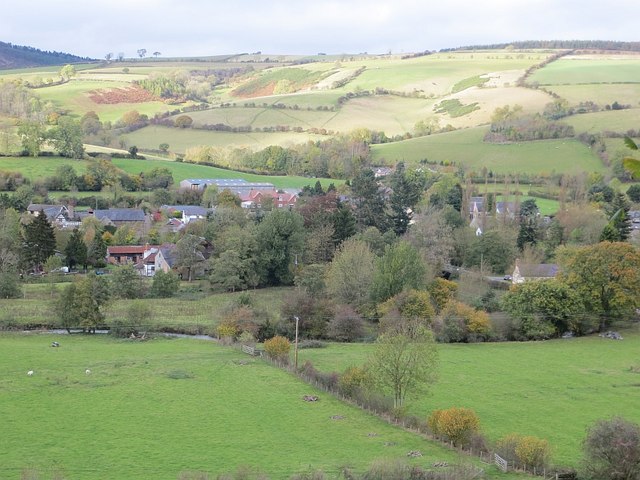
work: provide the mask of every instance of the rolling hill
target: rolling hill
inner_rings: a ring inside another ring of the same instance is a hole
[[[11,69],[42,66],[53,65],[62,65],[70,63],[75,63],[91,61],[92,59],[78,56],[67,53],[52,51],[44,51],[33,47],[27,46],[14,45],[10,43],[0,42],[0,69]]]

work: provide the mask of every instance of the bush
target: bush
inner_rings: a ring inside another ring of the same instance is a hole
[[[280,336],[276,336],[269,339],[264,342],[264,348],[269,357],[279,362],[288,363],[289,358],[289,354],[291,346],[290,342],[287,338]]]
[[[473,434],[477,433],[479,429],[479,419],[473,410],[461,407],[453,407],[445,410],[437,410],[432,413],[428,420],[428,426],[435,435],[443,437],[447,440],[452,442],[456,446],[464,446],[468,444],[471,439]]]
[[[547,463],[549,455],[549,446],[547,441],[533,436],[526,436],[521,438],[515,449],[516,456],[521,464],[526,468],[530,468],[541,469],[545,467]]]
[[[640,480],[640,426],[618,416],[608,420],[599,420],[589,429],[583,445],[584,457],[584,477],[590,479],[629,480]]]
[[[216,327],[216,334],[223,344],[227,345],[233,342],[238,332],[235,324],[227,322],[222,323]]]
[[[346,369],[339,379],[338,384],[340,392],[345,396],[352,397],[359,391],[364,389],[371,381],[370,375],[365,368],[354,366]]]
[[[327,335],[332,339],[341,342],[352,342],[360,338],[364,335],[364,322],[362,318],[352,307],[346,305],[338,307],[335,314],[329,323]]]
[[[549,456],[549,447],[547,441],[533,436],[524,436],[517,434],[510,434],[499,439],[496,445],[497,453],[508,462],[519,465],[526,468],[533,469],[533,468],[540,469],[544,468],[547,464]]]
[[[178,290],[180,282],[179,277],[174,273],[170,271],[166,273],[160,270],[155,273],[150,291],[150,296],[156,298],[168,298],[174,296]]]

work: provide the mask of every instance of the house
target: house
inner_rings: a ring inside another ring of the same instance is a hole
[[[207,208],[196,205],[163,205],[159,208],[171,216],[175,217],[178,212],[181,216],[181,222],[185,225],[191,222],[191,221],[205,219],[208,213],[213,212],[214,208]]]
[[[137,264],[144,258],[145,246],[137,245],[128,245],[126,246],[109,246],[107,249],[107,263],[114,265]]]
[[[518,208],[515,202],[509,202],[501,201],[496,203],[496,216],[501,216],[506,215],[507,217],[512,219],[515,218]]]
[[[298,197],[297,192],[276,191],[275,189],[272,191],[264,191],[252,190],[246,195],[240,196],[241,202],[241,206],[244,208],[261,208],[263,201],[268,198],[273,200],[273,208],[292,208],[297,203]]]
[[[519,284],[528,281],[535,281],[555,278],[559,271],[559,266],[556,264],[521,264],[517,261],[513,272],[511,276],[511,280],[513,284]]]
[[[172,270],[175,263],[176,255],[176,244],[162,244],[158,249],[155,255],[154,260],[154,273],[161,270],[166,273]]]
[[[27,212],[33,216],[38,216],[41,211],[45,214],[48,220],[55,226],[62,229],[70,229],[80,227],[82,222],[75,215],[73,206],[59,205],[37,204],[30,204],[27,208]]]

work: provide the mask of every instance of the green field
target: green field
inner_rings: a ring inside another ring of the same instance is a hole
[[[427,467],[436,461],[457,462],[457,454],[400,429],[316,390],[273,366],[212,342],[186,339],[160,339],[144,342],[117,341],[103,336],[0,335],[0,364],[3,374],[0,384],[0,416],[3,420],[3,459],[0,476],[8,480],[24,478],[23,469],[44,472],[59,471],[69,480],[118,479],[176,479],[181,472],[198,471],[214,475],[231,472],[244,465],[275,479],[287,478],[294,473],[321,469],[333,476],[345,465],[362,472],[375,459],[406,459],[407,451],[418,450],[424,455],[410,463]],[[483,465],[492,478],[518,478],[495,473],[494,467]],[[312,403],[301,400],[307,394],[319,395],[320,400]],[[53,338],[61,343],[58,349],[49,346]],[[27,370],[34,370],[34,376],[26,376]]]
[[[631,109],[620,110],[612,111],[614,110],[575,115],[563,119],[564,122],[572,125],[577,133],[584,132],[593,133],[597,133],[605,131],[623,133],[631,129],[635,130],[640,128],[640,108],[635,108]]]
[[[567,56],[550,63],[543,68],[538,70],[528,79],[528,83],[536,82],[543,85],[580,84],[607,83],[640,83],[640,55],[635,54],[611,56],[604,55],[598,56]]]
[[[572,105],[576,105],[581,102],[591,101],[601,106],[609,105],[616,101],[620,104],[638,107],[640,103],[640,83],[625,83],[623,84],[600,84],[578,85],[556,85],[546,86],[545,89],[554,93],[567,100]]]
[[[278,176],[260,175],[240,172],[208,166],[178,162],[158,160],[149,160],[117,159],[115,158],[111,161],[118,167],[131,174],[137,174],[141,172],[147,172],[154,168],[158,167],[167,168],[172,172],[175,185],[187,178],[243,178],[250,182],[265,182],[270,183],[279,188],[301,188],[307,185],[313,186],[316,181],[320,181],[324,188],[328,187],[331,182],[337,186],[345,182],[341,180],[312,178],[297,176]]]
[[[339,185],[345,182],[341,180],[308,178],[299,176],[274,176],[245,173],[202,165],[165,160],[114,158],[112,163],[129,174],[136,175],[159,167],[169,169],[172,173],[176,185],[181,181],[187,178],[243,178],[250,182],[268,182],[279,188],[301,188],[307,185],[312,185],[319,180],[325,189],[331,183]],[[86,160],[77,160],[60,157],[0,157],[0,171],[21,172],[25,178],[33,180],[54,175],[57,168],[63,165],[71,165],[80,174],[85,172],[87,164]],[[95,195],[97,192],[87,192],[88,195]]]
[[[158,330],[214,333],[216,327],[222,320],[223,312],[235,300],[243,294],[208,294],[208,282],[183,283],[182,294],[170,299],[144,300],[151,308],[152,313],[148,328]],[[23,285],[23,299],[3,299],[0,304],[4,313],[0,315],[0,320],[11,317],[20,325],[45,325],[51,327],[57,326],[57,322],[52,313],[53,301],[65,284],[54,284],[54,294],[51,293],[51,284],[45,283]],[[248,293],[255,305],[272,315],[276,315],[280,310],[283,297],[291,288],[284,287],[280,288],[261,289]],[[105,310],[106,320],[108,324],[118,319],[126,319],[128,310],[133,300],[118,299],[108,305]],[[65,275],[64,280],[70,280]]]
[[[256,128],[273,127],[283,125],[294,127],[301,127],[305,129],[313,127],[322,128],[336,114],[332,112],[301,109],[297,110],[289,109],[279,109],[258,107],[254,108],[237,107],[235,108],[218,108],[202,111],[191,112],[187,114],[193,119],[195,124],[223,124],[235,127],[249,126]]]
[[[129,82],[101,80],[84,80],[76,79],[61,85],[41,88],[33,91],[44,101],[50,101],[58,108],[69,111],[75,115],[80,116],[89,111],[95,111],[102,121],[115,121],[121,118],[123,114],[136,109],[139,113],[151,116],[156,113],[170,110],[170,106],[161,101],[137,103],[99,104],[89,98],[90,93],[94,90],[120,88],[130,86]]]
[[[32,180],[54,175],[56,169],[62,165],[70,165],[79,173],[83,173],[86,168],[86,161],[59,157],[0,157],[0,170],[4,171],[19,172],[25,177]]]
[[[504,435],[515,432],[547,439],[551,444],[554,464],[578,466],[581,444],[588,426],[598,419],[621,415],[632,421],[640,422],[637,396],[640,374],[631,371],[631,367],[639,368],[640,332],[636,326],[633,331],[623,331],[624,341],[614,341],[597,337],[522,343],[504,343],[439,345],[441,362],[440,379],[429,395],[410,402],[409,411],[425,418],[432,410],[457,406],[472,408],[478,414],[484,432],[493,441]],[[347,366],[363,364],[373,347],[361,344],[355,345],[331,344],[328,348],[301,350],[299,356],[299,362],[311,361],[321,371],[343,371]]]
[[[416,166],[423,158],[432,161],[451,161],[478,172],[484,167],[496,173],[512,173],[521,172],[538,174],[593,172],[606,172],[605,168],[598,157],[586,146],[573,139],[537,141],[508,144],[496,144],[486,143],[481,140],[486,132],[486,126],[423,137],[392,143],[372,146],[373,157],[378,162],[394,163],[401,160]]]
[[[404,60],[394,58],[386,60],[353,62],[349,65],[368,67],[363,73],[340,90],[347,91],[353,91],[357,89],[368,90],[373,90],[378,87],[392,90],[408,92],[418,92],[422,94],[439,96],[446,95],[452,92],[454,86],[462,80],[479,75],[504,71],[524,70],[530,66],[540,62],[547,57],[548,53],[537,52],[533,53],[516,53],[501,51],[475,51],[473,52],[458,52],[442,53]]]
[[[271,145],[278,145],[285,146],[295,144],[304,143],[310,140],[320,140],[326,137],[304,133],[284,132],[265,133],[261,132],[241,133],[223,132],[189,129],[180,129],[151,125],[123,136],[129,145],[136,145],[140,148],[155,149],[162,143],[169,143],[171,152],[183,153],[187,148],[200,145],[210,145],[222,147],[231,147],[261,149]]]

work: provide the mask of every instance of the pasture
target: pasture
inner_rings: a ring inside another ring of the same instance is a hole
[[[591,101],[601,106],[609,105],[617,101],[619,104],[637,107],[640,105],[640,82],[638,83],[593,84],[583,85],[555,85],[545,86],[545,89],[554,93],[565,99],[572,105],[576,105],[582,102]]]
[[[122,136],[129,145],[136,145],[140,148],[155,149],[162,143],[169,143],[171,152],[183,153],[187,148],[200,145],[209,145],[221,147],[234,147],[241,148],[262,149],[272,145],[288,146],[294,144],[304,143],[310,140],[321,140],[327,137],[305,133],[285,132],[275,132],[271,133],[257,132],[243,133],[221,132],[191,129],[180,129],[151,125]]]
[[[113,158],[112,163],[119,168],[132,175],[136,175],[142,172],[148,172],[155,168],[165,168],[171,171],[176,185],[181,181],[187,178],[243,178],[250,182],[268,182],[279,188],[301,188],[307,185],[313,186],[318,179],[325,188],[331,183],[338,185],[343,184],[344,180],[310,178],[298,176],[275,176],[245,173],[209,166],[163,160],[145,159]],[[85,173],[88,161],[84,160],[79,160],[62,157],[0,157],[0,171],[21,172],[24,177],[33,180],[54,175],[57,168],[63,165],[71,165],[78,174]],[[95,195],[100,192],[85,192],[89,195]]]
[[[504,144],[493,144],[482,141],[487,127],[479,127],[411,139],[394,143],[375,145],[371,147],[374,161],[391,164],[402,160],[411,165],[418,165],[422,159],[440,162],[452,162],[478,172],[484,167],[496,173],[515,173],[520,172],[537,174],[593,172],[605,172],[606,168],[599,159],[588,147],[573,139],[549,140]]]
[[[149,330],[179,331],[195,333],[214,333],[217,325],[222,321],[227,309],[245,293],[232,293],[210,294],[207,281],[200,282],[183,283],[180,294],[175,297],[166,299],[153,299],[141,300],[150,307],[151,313],[149,324],[144,326]],[[33,325],[54,327],[58,324],[53,313],[53,303],[66,284],[56,283],[59,279],[54,276],[45,278],[41,284],[23,284],[23,298],[15,299],[2,299],[1,305],[0,323],[9,321],[19,325]],[[278,288],[258,289],[247,294],[258,310],[264,311],[265,318],[278,314],[284,296],[293,290],[287,286]],[[115,320],[127,320],[129,307],[135,300],[114,299],[104,310],[106,317],[106,323],[111,324]],[[64,276],[64,280],[71,280],[70,276]]]
[[[301,188],[307,185],[313,186],[319,180],[325,189],[332,183],[337,186],[345,182],[341,180],[317,178],[310,178],[299,176],[275,176],[246,173],[209,166],[163,160],[142,160],[113,158],[112,163],[130,174],[137,174],[141,172],[147,172],[156,167],[166,168],[172,172],[175,185],[187,178],[226,178],[231,179],[242,178],[250,182],[265,182],[270,183],[279,188]]]
[[[577,133],[583,132],[596,133],[607,131],[612,132],[624,133],[631,129],[635,130],[640,128],[640,108],[633,108],[635,109],[613,110],[582,114],[575,115],[562,119],[565,123],[572,125]]]
[[[102,336],[55,336],[44,334],[16,335],[0,335],[0,367],[4,373],[0,383],[0,415],[3,419],[3,459],[0,476],[9,480],[24,478],[22,471],[62,472],[69,479],[176,479],[180,473],[199,471],[214,475],[236,471],[239,466],[247,466],[254,472],[263,472],[274,480],[320,468],[335,478],[344,465],[361,472],[375,459],[406,459],[407,451],[421,451],[424,457],[409,460],[414,465],[429,466],[436,461],[457,462],[457,454],[414,434],[401,430],[315,389],[267,363],[211,342],[188,339],[156,339],[144,342],[117,340]],[[494,467],[485,466],[490,478],[518,478],[496,473]],[[318,402],[304,402],[301,397],[309,394],[318,395]],[[52,340],[60,342],[60,348],[49,347]],[[33,376],[25,375],[28,370],[34,370]]]
[[[415,92],[427,96],[443,96],[451,93],[453,89],[461,80],[480,75],[491,74],[497,72],[519,70],[523,72],[530,66],[540,62],[549,55],[543,52],[527,53],[517,53],[501,51],[463,51],[459,52],[438,53],[417,58],[404,59],[392,58],[372,62],[368,60],[350,63],[356,67],[365,66],[366,71],[337,91],[371,90],[381,88],[409,93]]]
[[[541,85],[559,85],[613,83],[637,83],[640,76],[640,55],[633,53],[628,54],[616,55],[570,55],[553,62],[538,70],[528,78],[528,83],[536,82]]]
[[[85,80],[75,79],[61,85],[41,88],[34,91],[44,102],[51,101],[57,108],[70,111],[73,115],[81,116],[90,111],[96,112],[102,121],[115,121],[121,118],[128,111],[136,110],[140,113],[152,116],[156,113],[170,110],[170,106],[160,101],[149,101],[141,103],[128,103],[106,104],[96,103],[90,97],[92,91],[128,87],[131,83],[115,80]]]
[[[25,178],[33,180],[54,175],[57,168],[63,165],[69,165],[73,167],[78,174],[84,173],[87,163],[86,161],[66,158],[64,157],[55,156],[51,157],[0,157],[0,171],[20,172]]]
[[[409,412],[424,418],[433,410],[455,406],[471,408],[479,415],[483,432],[493,441],[512,432],[548,439],[552,450],[554,464],[577,466],[581,457],[581,442],[588,426],[598,419],[619,415],[635,422],[640,422],[637,393],[640,382],[638,351],[640,347],[640,330],[636,325],[632,330],[622,331],[625,340],[616,341],[593,336],[575,339],[520,343],[455,344],[439,345],[440,359],[439,381],[433,388],[431,394],[409,401]],[[330,344],[327,348],[300,350],[299,362],[311,361],[320,371],[344,371],[348,366],[364,364],[373,348],[371,344]]]

